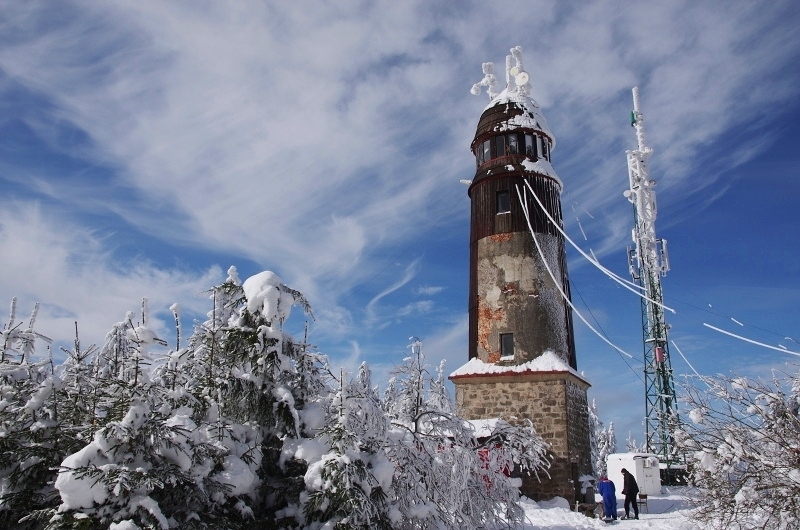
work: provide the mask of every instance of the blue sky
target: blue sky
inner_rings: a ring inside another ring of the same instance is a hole
[[[521,44],[533,91],[558,141],[551,160],[566,188],[562,197],[568,234],[614,272],[627,277],[626,248],[630,243],[632,208],[621,193],[628,187],[625,150],[637,146],[629,120],[632,86],[639,85],[650,156],[650,173],[658,182],[658,236],[668,239],[672,269],[664,280],[670,335],[697,371],[767,375],[772,368],[791,370],[798,357],[743,342],[704,327],[704,322],[760,342],[800,351],[800,274],[796,244],[800,121],[800,9],[794,1],[754,2],[647,2],[176,2],[125,0],[114,2],[3,2],[0,12],[0,301],[18,297],[21,316],[42,302],[37,329],[63,345],[72,338],[77,320],[83,344],[102,343],[105,332],[148,297],[153,326],[170,338],[170,304],[179,302],[186,328],[209,309],[204,289],[223,280],[231,264],[243,278],[269,268],[307,296],[315,310],[310,340],[337,365],[352,369],[365,359],[379,375],[401,361],[410,335],[420,336],[432,363],[445,358],[450,372],[466,361],[469,201],[460,180],[473,178],[475,164],[468,147],[487,99],[469,94],[487,60],[501,66],[511,47]],[[573,252],[568,255],[574,302],[584,316],[634,359],[619,355],[576,319],[577,364],[591,382],[603,422],[614,421],[620,441],[631,431],[640,442],[644,410],[639,302]],[[674,348],[671,357],[677,378],[692,371]],[[301,335],[304,323],[295,313],[287,331]]]

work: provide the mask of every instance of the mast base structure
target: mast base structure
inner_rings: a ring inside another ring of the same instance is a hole
[[[680,423],[670,358],[667,333],[669,328],[665,320],[661,279],[669,269],[667,241],[656,237],[655,224],[657,213],[655,191],[656,181],[649,178],[646,161],[653,150],[645,144],[643,116],[640,110],[638,87],[633,87],[634,109],[631,116],[631,123],[636,129],[638,148],[627,152],[630,188],[623,195],[633,204],[635,222],[632,236],[634,247],[628,247],[629,269],[633,280],[638,283],[642,290],[641,306],[644,353],[646,451],[660,456],[662,483],[672,485],[685,483],[686,463],[684,455],[678,452],[674,438],[674,433]]]

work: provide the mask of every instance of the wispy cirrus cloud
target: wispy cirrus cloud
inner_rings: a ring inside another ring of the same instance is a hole
[[[123,320],[127,311],[133,311],[141,319],[141,299],[147,298],[150,313],[148,323],[162,338],[176,335],[168,307],[179,301],[184,316],[190,323],[192,318],[202,317],[210,307],[207,291],[210,286],[225,279],[222,272],[217,266],[198,272],[184,272],[177,268],[157,268],[145,259],[132,259],[124,263],[115,260],[110,250],[118,241],[112,232],[84,228],[72,223],[57,212],[47,211],[41,204],[12,201],[5,201],[0,212],[0,244],[7,259],[0,260],[0,275],[4,279],[0,291],[5,303],[17,298],[18,314],[29,314],[37,303],[41,303],[36,329],[56,340],[55,354],[59,356],[58,347],[75,334],[77,324],[85,346],[88,341],[100,341],[115,323]],[[0,319],[4,325],[8,323],[8,314],[4,313]]]
[[[631,87],[639,84],[660,198],[675,214],[663,226],[708,207],[728,184],[732,170],[767,149],[773,137],[762,133],[777,111],[797,99],[798,16],[792,2],[732,2],[723,14],[714,3],[682,1],[636,4],[507,1],[503,4],[403,2],[343,6],[327,2],[219,4],[126,0],[111,3],[27,2],[0,6],[0,127],[23,145],[8,145],[0,161],[0,181],[16,202],[3,204],[5,237],[19,250],[7,256],[0,292],[47,300],[82,320],[121,313],[155,286],[165,300],[207,286],[232,262],[276,270],[286,283],[303,291],[315,306],[317,338],[343,357],[415,334],[449,338],[463,332],[466,285],[446,283],[459,275],[428,279],[440,240],[467,246],[468,204],[458,180],[471,177],[474,167],[468,147],[485,100],[469,96],[469,87],[481,77],[481,62],[501,62],[511,46],[522,45],[534,92],[558,140],[553,162],[564,183],[565,223],[575,236],[579,217],[589,246],[601,257],[626,246],[630,235],[630,207],[620,195],[627,185],[624,151],[635,146],[633,132],[626,127]],[[131,234],[123,253],[109,233]],[[94,314],[95,293],[113,291]],[[452,268],[463,270],[468,263],[453,259]],[[401,316],[403,329],[387,334]],[[731,149],[714,148],[732,137]],[[134,267],[125,261],[139,253]]]

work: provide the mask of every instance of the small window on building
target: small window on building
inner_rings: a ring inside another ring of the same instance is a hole
[[[491,144],[490,140],[487,140],[483,142],[483,158],[484,162],[491,160]]]
[[[518,144],[518,135],[514,134],[510,134],[508,137],[508,154],[515,154],[519,153]]]
[[[506,152],[505,143],[505,135],[501,135],[496,137],[495,136],[496,148],[495,152],[497,157],[505,156]]]
[[[510,195],[508,191],[498,191],[496,196],[497,204],[497,214],[502,214],[510,212]]]
[[[542,141],[542,157],[547,160],[549,161],[549,144],[547,140],[543,138]]]
[[[501,358],[514,357],[514,344],[513,333],[500,333],[500,352]]]
[[[482,147],[480,144],[476,149],[475,153],[477,166],[479,166],[484,162],[483,157],[483,152]]]
[[[530,134],[525,134],[525,153],[527,156],[535,159],[535,149],[534,136]]]

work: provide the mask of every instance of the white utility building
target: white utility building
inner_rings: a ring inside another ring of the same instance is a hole
[[[615,485],[617,493],[620,494],[623,488],[623,477],[621,471],[624,468],[633,475],[637,482],[641,494],[652,495],[657,495],[661,493],[661,482],[658,456],[651,453],[616,453],[608,455],[607,462],[607,476]]]

